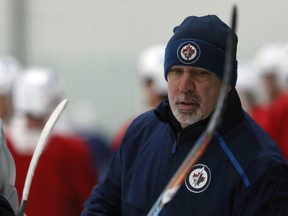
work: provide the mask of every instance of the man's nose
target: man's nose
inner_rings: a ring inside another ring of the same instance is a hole
[[[184,72],[184,73],[180,80],[179,85],[179,90],[181,90],[183,92],[194,91],[195,89],[195,81],[193,77],[193,74],[189,72]]]

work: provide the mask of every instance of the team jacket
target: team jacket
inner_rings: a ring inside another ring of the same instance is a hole
[[[234,88],[229,94],[224,117],[220,129],[216,131],[214,138],[199,161],[191,170],[184,183],[174,198],[163,210],[161,216],[174,215],[184,215],[202,216],[219,215],[224,216],[233,215],[240,216],[288,215],[288,170],[287,165],[277,146],[261,128],[242,110],[240,101],[237,93]],[[106,174],[94,188],[82,215],[127,215],[139,216],[147,214],[183,160],[205,128],[209,119],[197,123],[186,128],[182,129],[172,114],[166,98],[155,110],[144,113],[134,120],[128,129],[120,147],[116,153]]]

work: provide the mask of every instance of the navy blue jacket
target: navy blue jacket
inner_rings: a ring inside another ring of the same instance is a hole
[[[234,88],[229,94],[224,117],[220,129],[216,132],[212,141],[201,158],[194,167],[172,201],[166,206],[161,215],[187,215],[200,216],[219,215],[223,216],[234,215],[256,216],[271,215],[288,215],[288,167],[277,146],[259,126],[243,111],[237,92]],[[173,116],[166,99],[153,111],[146,112],[134,120],[128,129],[119,149],[115,154],[107,173],[93,190],[89,199],[86,203],[82,215],[131,215],[139,216],[147,214],[189,151],[205,128],[209,119],[201,121],[182,130],[180,125]]]

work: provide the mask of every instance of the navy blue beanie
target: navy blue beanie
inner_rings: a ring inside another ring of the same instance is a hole
[[[208,15],[203,17],[189,16],[180,25],[175,27],[173,31],[174,34],[168,43],[165,51],[164,68],[166,81],[167,79],[167,75],[170,69],[174,65],[180,65],[198,67],[204,68],[216,74],[221,80],[223,76],[226,54],[226,49],[228,36],[232,30],[215,15]],[[237,64],[236,53],[238,40],[237,36],[233,31],[233,36],[236,42],[235,44],[236,48],[233,54],[233,69],[230,86],[235,87],[237,78]]]

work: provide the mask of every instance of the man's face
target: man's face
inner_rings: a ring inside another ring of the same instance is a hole
[[[168,93],[169,103],[173,113],[176,118],[180,123],[183,128],[195,123],[206,118],[211,114],[215,107],[217,102],[218,97],[221,87],[221,80],[213,73],[203,68],[186,66],[173,66],[169,71],[167,76],[168,82]]]

